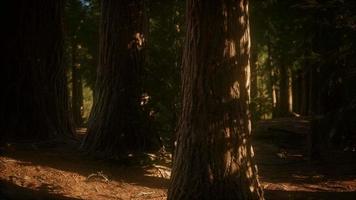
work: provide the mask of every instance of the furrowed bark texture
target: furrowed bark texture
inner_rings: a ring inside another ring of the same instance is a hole
[[[5,13],[9,25],[5,31],[3,46],[6,50],[4,54],[3,64],[2,68],[5,81],[3,85],[2,96],[3,101],[1,111],[1,134],[6,141],[33,140],[37,140],[52,139],[56,137],[61,137],[72,134],[69,112],[66,75],[63,63],[63,43],[62,16],[64,3],[60,0],[56,1],[37,1],[15,0],[8,4]]]
[[[177,145],[175,153],[170,187],[168,193],[168,200],[221,199],[227,200],[263,199],[263,193],[257,177],[257,168],[253,160],[254,153],[250,142],[251,132],[250,114],[248,109],[250,80],[249,64],[250,46],[248,8],[248,2],[244,0],[235,1],[231,0],[216,1],[212,0],[188,0],[187,7],[187,27],[186,44],[183,57],[182,70],[182,85],[183,103],[177,135]]]
[[[152,142],[154,139],[147,127],[147,121],[140,106],[142,90],[141,83],[141,74],[144,61],[144,54],[146,26],[143,0],[102,0],[102,7],[101,29],[100,44],[100,54],[94,104],[89,121],[88,134],[84,142],[84,148],[89,151],[101,153],[108,156],[122,155],[128,152],[135,152],[153,148],[157,143]]]

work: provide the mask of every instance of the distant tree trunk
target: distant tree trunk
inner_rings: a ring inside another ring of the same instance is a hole
[[[249,108],[250,69],[249,64],[250,45],[248,13],[248,4],[246,0],[235,1],[231,0],[225,0],[221,1],[209,0],[202,1],[188,0],[187,7],[187,16],[188,22],[185,48],[183,57],[182,84],[183,106],[177,133],[177,144],[172,171],[171,183],[168,193],[168,200],[177,200],[232,199],[236,200],[251,199],[263,199],[263,193],[257,178],[257,168],[253,160],[254,153],[250,142],[251,134],[251,128]]]
[[[279,98],[280,102],[279,105],[278,114],[280,117],[284,117],[289,115],[290,114],[289,109],[289,82],[288,69],[286,65],[282,61],[280,68],[280,73],[279,92]]]
[[[126,153],[140,151],[157,147],[158,145],[157,138],[153,137],[147,125],[147,121],[142,111],[141,102],[142,87],[141,86],[141,73],[144,61],[145,37],[146,29],[145,31],[146,21],[143,0],[125,0],[121,1],[113,0],[102,0],[102,7],[101,29],[100,42],[100,53],[98,73],[95,94],[95,99],[88,126],[88,133],[83,145],[88,151],[101,153],[107,156],[120,156]]]
[[[301,114],[304,115],[308,115],[309,99],[309,86],[308,71],[305,69],[303,69],[301,78],[302,84],[302,89],[301,96],[302,94],[301,109]]]
[[[73,119],[76,126],[81,126],[83,122],[82,114],[83,104],[83,93],[82,78],[80,72],[80,65],[77,60],[77,47],[78,49],[76,42],[72,42],[72,105]]]
[[[69,109],[67,91],[67,84],[65,70],[63,63],[63,43],[62,16],[64,5],[63,0],[53,1],[37,1],[15,0],[10,3],[6,9],[6,17],[10,22],[8,27],[2,31],[5,33],[3,44],[4,52],[4,56],[1,60],[2,64],[3,76],[5,81],[2,88],[1,128],[1,134],[7,141],[20,140],[41,140],[54,138],[72,134],[71,126],[69,118]]]
[[[321,95],[321,91],[322,89],[320,85],[320,74],[319,70],[321,70],[317,67],[312,67],[310,70],[309,85],[310,83],[309,104],[309,115],[320,114],[321,114],[322,106]]]
[[[299,70],[294,73],[293,74],[292,79],[293,97],[293,112],[300,114],[301,114],[301,104],[303,95],[302,92],[302,80],[301,75],[302,77],[302,72],[303,71]]]
[[[314,94],[313,93],[315,89],[314,90],[313,77],[313,73],[314,73],[312,68],[308,70],[308,75],[307,79],[309,88],[308,92],[307,96],[308,94],[308,106],[307,115],[312,115],[314,110],[314,102],[315,100],[313,98]]]
[[[288,111],[289,115],[293,115],[292,111],[293,113],[293,94],[294,96],[293,89],[293,80],[292,82],[293,77],[293,73],[291,69],[288,69]]]
[[[267,61],[267,65],[270,73],[267,75],[269,75],[269,79],[267,87],[268,91],[269,96],[270,94],[271,100],[271,108],[272,118],[276,116],[277,112],[277,103],[278,105],[277,98],[276,80],[276,73],[274,68],[272,65],[272,47],[270,39],[269,38],[267,45],[267,55],[268,53]]]
[[[256,101],[258,97],[258,88],[257,81],[258,77],[257,72],[257,52],[255,51],[253,51],[251,55],[252,55],[251,58],[251,100],[252,98],[251,105],[251,110],[253,122],[261,118],[257,109],[257,105],[258,105]]]

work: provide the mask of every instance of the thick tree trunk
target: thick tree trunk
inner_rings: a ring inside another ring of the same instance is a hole
[[[113,0],[102,0],[102,7],[101,29],[100,42],[100,53],[98,74],[95,92],[94,103],[88,126],[88,133],[83,145],[88,151],[97,152],[109,156],[121,156],[129,152],[135,152],[158,147],[157,137],[153,137],[148,127],[147,120],[142,111],[141,102],[141,73],[144,61],[145,34],[146,32],[145,28],[146,22],[143,0],[125,0],[121,1]]]
[[[77,61],[77,47],[78,49],[76,42],[72,42],[72,93],[72,105],[73,119],[76,126],[81,126],[83,122],[82,114],[83,104],[83,92],[82,79],[80,71],[80,65]]]
[[[231,0],[218,1],[212,0],[199,1],[189,0],[187,4],[187,16],[188,22],[185,48],[183,57],[182,84],[183,105],[177,135],[177,147],[175,153],[170,187],[168,193],[168,200],[223,199],[263,199],[263,193],[258,181],[257,168],[253,161],[253,150],[250,142],[251,126],[249,108],[249,91],[250,83],[249,60],[250,39],[249,35],[248,4],[246,0],[235,1]]]
[[[35,140],[52,139],[55,137],[61,137],[72,133],[69,117],[69,109],[67,91],[67,84],[64,65],[62,60],[63,54],[63,43],[62,16],[64,5],[63,1],[36,1],[16,0],[7,5],[6,17],[10,22],[9,26],[3,30],[5,34],[3,46],[5,48],[2,68],[5,81],[1,87],[3,87],[2,94],[3,105],[1,109],[1,134],[7,141],[14,140]]]

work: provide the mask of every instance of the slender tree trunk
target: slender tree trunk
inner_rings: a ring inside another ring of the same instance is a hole
[[[270,86],[271,90],[272,104],[272,118],[277,117],[278,113],[277,114],[278,110],[279,100],[278,95],[278,91],[276,79],[277,76],[276,71],[273,67],[270,72]]]
[[[315,91],[318,88],[315,88],[315,79],[314,81],[315,76],[314,73],[315,73],[313,68],[311,68],[310,70],[309,68],[308,78],[309,88],[308,101],[309,99],[308,106],[308,115],[314,115],[316,110],[315,111],[316,107],[315,102],[316,101],[315,96],[316,98]]]
[[[135,152],[153,148],[158,146],[157,137],[153,137],[148,127],[146,118],[143,114],[140,104],[142,91],[141,80],[141,73],[144,61],[145,36],[146,30],[145,31],[146,21],[143,0],[125,0],[121,1],[113,0],[102,0],[102,7],[101,29],[100,42],[100,53],[98,73],[95,94],[95,99],[91,115],[89,120],[88,133],[83,145],[88,151],[97,152],[101,153],[107,156],[118,156],[125,155],[129,152]]]
[[[308,80],[309,75],[308,71],[304,69],[302,73],[302,93],[300,93],[304,96],[302,96],[301,109],[301,114],[304,115],[308,115],[309,105],[309,78]]]
[[[82,78],[80,72],[80,65],[77,61],[77,46],[76,42],[72,42],[72,105],[73,119],[76,126],[81,126],[83,122],[82,114],[83,104],[83,93]]]
[[[293,89],[293,74],[291,69],[288,69],[288,111],[289,115],[292,114],[293,110],[293,94],[294,96]]]
[[[62,16],[64,5],[63,0],[53,1],[37,1],[15,0],[8,4],[6,12],[6,17],[10,22],[9,26],[2,31],[6,34],[2,43],[5,50],[4,56],[1,60],[4,80],[2,95],[3,105],[1,109],[1,134],[7,141],[14,140],[37,140],[52,139],[55,137],[61,137],[72,133],[69,117],[69,109],[67,91],[67,84],[65,70],[63,63],[63,43]]]
[[[257,52],[255,51],[253,51],[251,55],[251,94],[251,109],[252,117],[253,121],[256,121],[261,118],[257,109],[257,105],[258,105],[256,101],[258,97],[258,88],[257,81],[258,77],[257,72]]]
[[[177,133],[177,147],[175,153],[170,187],[168,193],[168,200],[236,199],[263,199],[263,193],[257,178],[257,168],[253,160],[254,153],[250,142],[251,132],[251,126],[249,108],[249,98],[250,76],[249,63],[250,45],[248,13],[248,4],[246,0],[235,1],[231,0],[225,0],[221,1],[209,0],[202,1],[188,0],[187,7],[187,18],[188,22],[185,48],[183,57],[182,84],[183,106]]]
[[[299,114],[300,112],[300,99],[301,95],[300,91],[301,89],[300,72],[298,71],[294,71],[296,72],[292,72],[292,80],[291,78],[292,86],[292,105],[292,111]]]
[[[277,95],[276,76],[276,72],[273,66],[272,65],[272,47],[270,39],[269,40],[267,44],[267,49],[268,53],[267,62],[268,68],[270,72],[268,75],[269,75],[269,79],[267,88],[268,90],[268,94],[270,95],[271,99],[271,108],[272,118],[276,116],[277,114],[277,104],[278,104],[277,99]]]
[[[323,111],[322,105],[321,92],[322,90],[320,82],[321,80],[320,73],[320,69],[317,67],[313,67],[310,69],[309,80],[310,89],[309,92],[309,115],[318,114],[316,115],[321,114],[322,109]]]
[[[282,62],[280,68],[280,72],[279,97],[280,101],[279,106],[278,113],[280,117],[288,116],[289,113],[290,115],[289,108],[289,82],[288,69],[286,65]]]

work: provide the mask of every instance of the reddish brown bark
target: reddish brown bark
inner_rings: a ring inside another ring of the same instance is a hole
[[[158,146],[158,138],[150,131],[147,119],[142,111],[141,102],[142,87],[141,84],[141,73],[144,62],[144,55],[146,31],[146,20],[143,0],[126,0],[122,1],[112,0],[102,0],[102,10],[100,44],[100,53],[98,71],[98,76],[96,85],[93,109],[89,121],[88,134],[84,142],[84,148],[91,152],[98,152],[107,156],[120,156],[125,155],[130,152],[135,152],[157,148]]]
[[[220,1],[210,0],[201,1],[189,0],[187,4],[187,18],[188,22],[185,48],[183,57],[182,84],[183,105],[177,135],[177,145],[175,153],[170,187],[168,193],[168,200],[221,199],[263,199],[262,190],[258,182],[257,173],[257,168],[253,161],[253,152],[250,140],[251,134],[249,106],[249,95],[250,79],[249,68],[250,44],[249,31],[248,4],[246,0],[235,1],[229,0]]]

